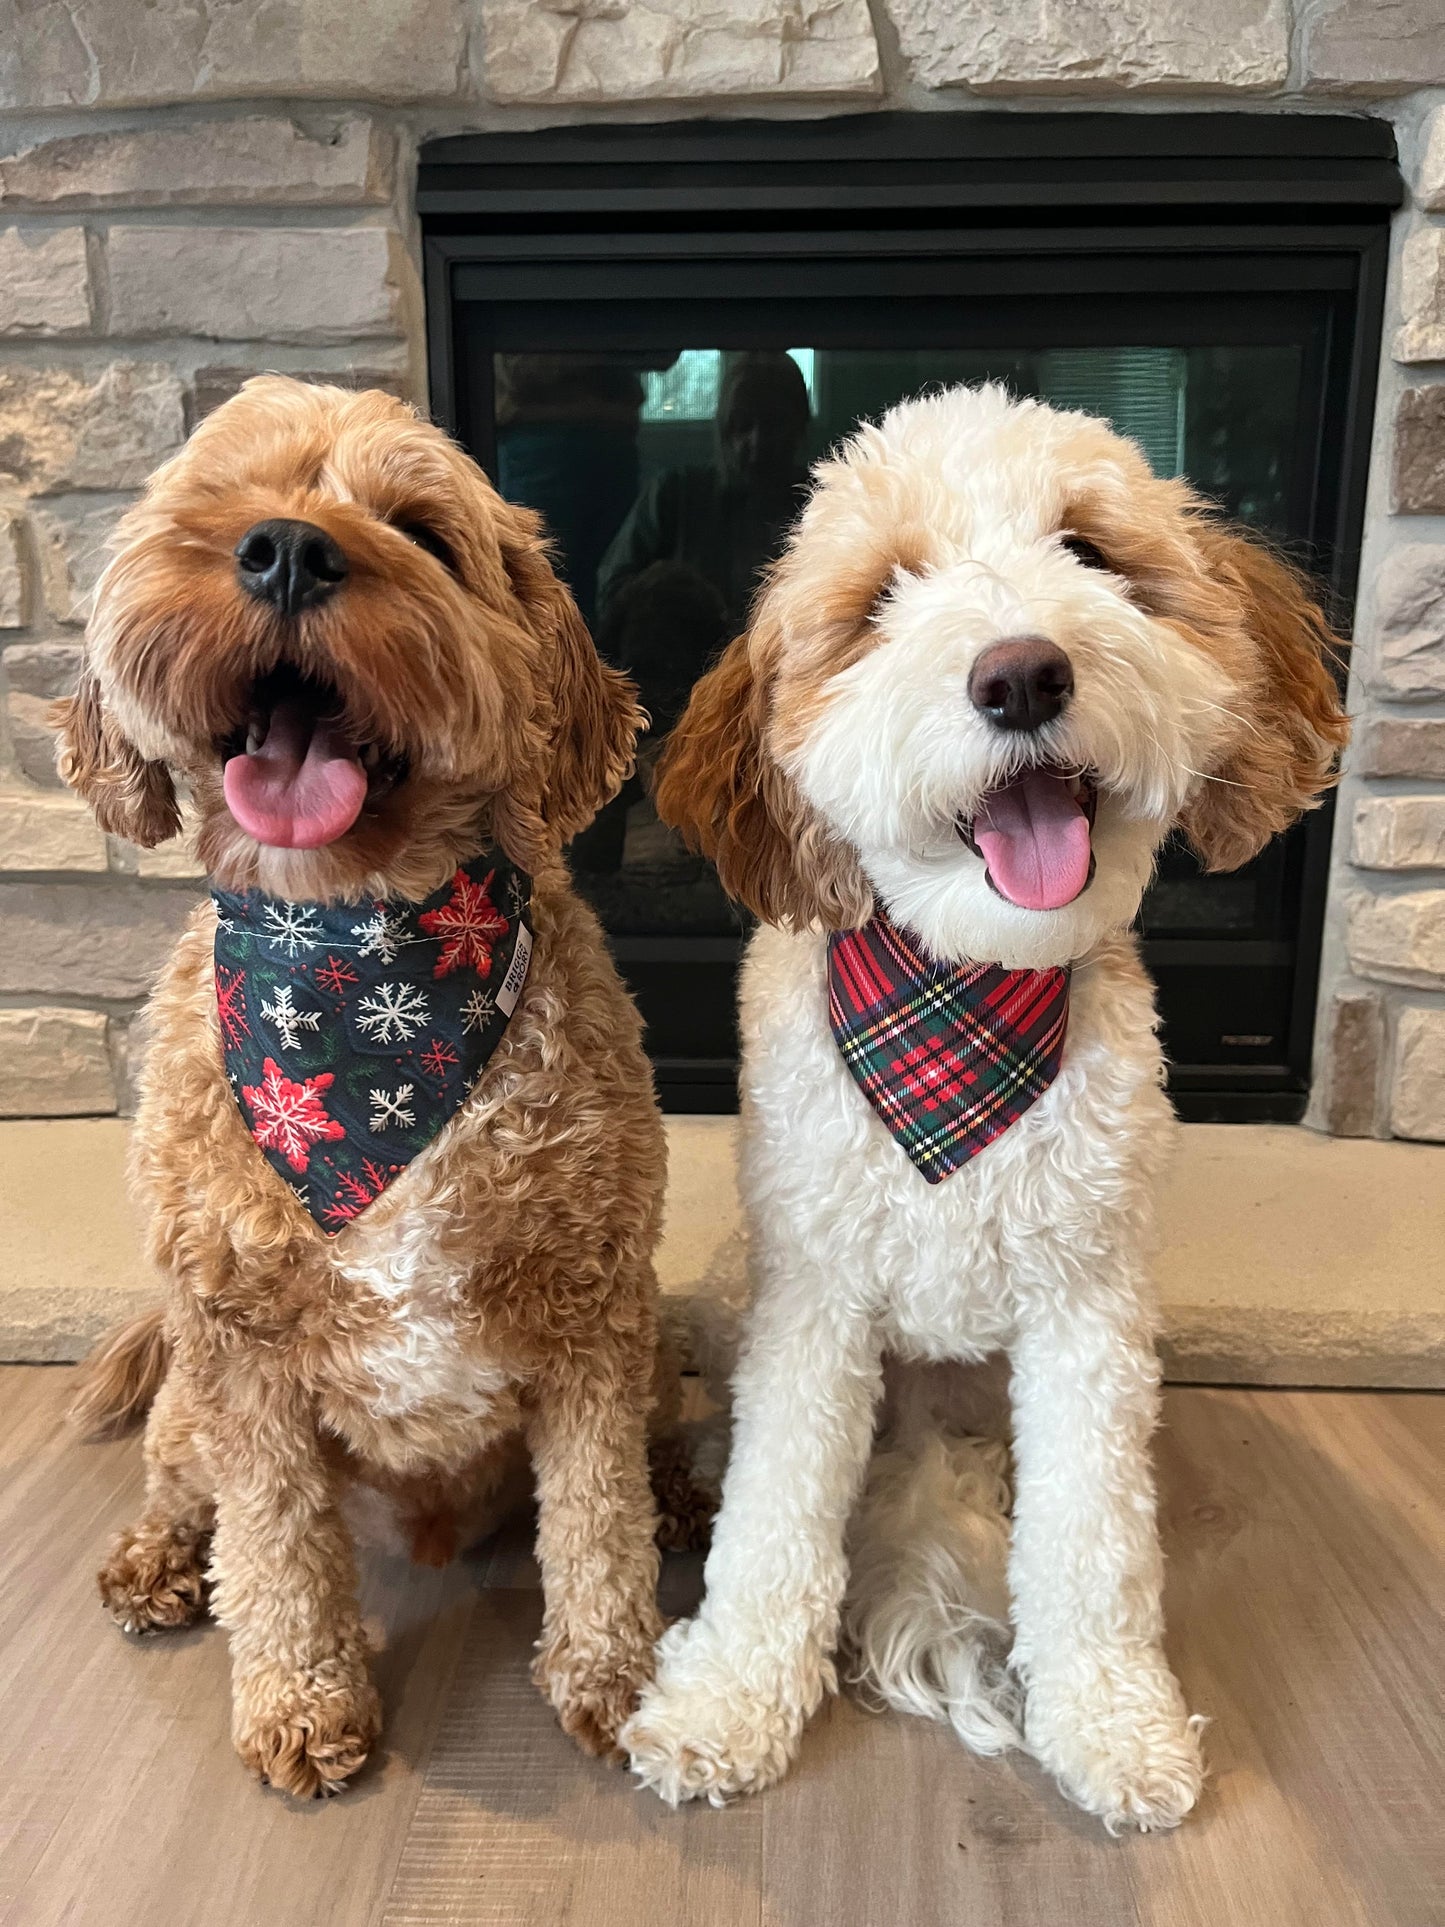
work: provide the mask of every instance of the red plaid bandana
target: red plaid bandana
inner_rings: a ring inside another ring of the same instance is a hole
[[[928,1182],[937,1183],[974,1157],[1021,1116],[1051,1084],[1059,1071],[1067,1023],[1069,974],[1068,968],[1012,971],[993,964],[942,964],[927,957],[916,939],[878,914],[861,930],[829,936],[829,1022],[845,1063],[881,1120]]]

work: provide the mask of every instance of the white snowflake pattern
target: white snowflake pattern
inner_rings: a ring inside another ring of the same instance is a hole
[[[463,1033],[483,1030],[495,1012],[495,998],[492,993],[475,989],[468,996],[462,1006]]]
[[[368,920],[352,927],[352,935],[362,939],[358,949],[358,956],[376,955],[387,965],[394,960],[401,947],[415,938],[406,914],[399,910],[390,910],[383,904],[378,904],[374,913]]]
[[[373,1088],[369,1093],[371,1107],[370,1128],[374,1133],[393,1128],[404,1129],[415,1125],[415,1114],[409,1105],[414,1093],[414,1086],[404,1082],[392,1093]]]
[[[287,1180],[290,1188],[300,1204],[309,1211],[310,1205],[309,1186]]]
[[[374,993],[362,999],[356,1020],[357,1025],[372,1041],[381,1043],[408,1042],[429,1019],[429,1006],[425,994],[409,983],[382,983]]]
[[[521,881],[515,874],[508,878],[507,893],[510,910],[514,919],[522,916],[528,905],[528,893]]]
[[[275,1025],[283,1050],[299,1049],[301,1029],[317,1031],[320,1023],[320,1012],[295,1008],[293,998],[293,987],[289,984],[278,986],[274,993],[275,1003],[262,1002],[261,1011]]]
[[[284,902],[276,903],[268,902],[263,907],[264,927],[260,935],[273,949],[290,958],[315,948],[323,933],[317,909],[306,905]]]

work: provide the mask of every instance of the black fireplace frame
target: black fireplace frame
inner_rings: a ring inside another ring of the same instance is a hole
[[[1053,296],[1136,295],[1145,333],[1150,301],[1235,293],[1279,298],[1309,291],[1329,306],[1304,555],[1330,593],[1335,621],[1347,635],[1357,579],[1384,300],[1390,214],[1404,198],[1391,127],[1367,116],[1268,112],[1068,114],[958,113],[859,115],[815,120],[608,124],[440,139],[422,148],[417,199],[423,233],[432,412],[495,474],[487,317],[504,311],[566,322],[567,303],[586,302],[591,326],[606,329],[609,302],[698,302],[724,283],[734,304],[857,295],[860,263],[887,261],[890,295],[963,287],[1027,309]],[[1218,964],[1292,972],[1287,1040],[1277,1062],[1174,1068],[1170,1088],[1185,1117],[1226,1121],[1298,1119],[1306,1101],[1333,810],[1329,802],[1293,833],[1288,857],[1299,920],[1286,940],[1147,939],[1146,959],[1161,972]],[[715,997],[734,970],[741,939],[619,936],[613,948],[646,1011],[690,977]],[[655,1058],[664,1103],[674,1110],[728,1110],[736,1103],[731,1061]]]

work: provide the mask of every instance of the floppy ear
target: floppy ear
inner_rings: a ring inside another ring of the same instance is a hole
[[[94,671],[83,667],[75,692],[51,705],[50,722],[59,731],[58,766],[62,779],[87,801],[102,829],[148,848],[178,834],[181,820],[172,779],[165,764],[144,759],[114,721],[105,706]]]
[[[554,640],[552,758],[543,794],[543,817],[564,842],[579,833],[618,792],[634,766],[637,737],[648,721],[637,702],[637,688],[624,674],[602,662],[571,595],[544,561],[548,582],[543,601]]]
[[[766,923],[799,926],[816,923],[832,928],[856,928],[867,921],[873,910],[872,892],[852,851],[834,836],[775,759],[768,745],[773,676],[756,659],[772,652],[764,604],[750,633],[736,639],[694,688],[686,710],[668,739],[659,762],[654,798],[660,817],[679,831],[687,844],[713,861],[725,892]]]
[[[501,547],[508,578],[538,645],[542,702],[538,725],[544,740],[537,782],[531,794],[499,799],[498,836],[518,845],[513,859],[536,868],[538,840],[564,843],[580,832],[617,793],[634,766],[636,738],[648,719],[637,703],[635,685],[600,659],[570,592],[554,572],[539,516],[507,504]]]
[[[1292,824],[1335,780],[1335,757],[1348,739],[1349,726],[1329,663],[1341,646],[1303,578],[1293,568],[1250,537],[1203,522],[1194,532],[1219,590],[1236,605],[1236,620],[1251,644],[1255,661],[1236,702],[1242,726],[1231,752],[1182,813],[1181,828],[1208,871],[1235,870],[1256,855],[1272,836]]]

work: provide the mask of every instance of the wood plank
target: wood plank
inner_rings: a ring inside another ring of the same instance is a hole
[[[1400,1514],[1385,1495],[1402,1481],[1400,1465],[1370,1444],[1371,1427],[1387,1437],[1395,1399],[1378,1395],[1199,1392],[1168,1393],[1160,1451],[1170,1569],[1167,1608],[1174,1655],[1191,1704],[1213,1720],[1206,1742],[1214,1777],[1196,1821],[1171,1838],[1163,1855],[1136,1855],[1133,1866],[1143,1919],[1167,1927],[1421,1927],[1440,1916],[1430,1895],[1445,1785],[1436,1731],[1433,1744],[1421,1719],[1423,1681],[1439,1677],[1440,1631],[1415,1583],[1424,1537],[1400,1529]],[[1445,1537],[1437,1477],[1413,1486],[1413,1503],[1434,1513],[1435,1586]]]
[[[10,1927],[101,1927],[157,1916],[215,1927],[569,1927],[935,1927],[1439,1927],[1445,1879],[1439,1599],[1445,1594],[1445,1397],[1173,1389],[1159,1446],[1169,1581],[1170,1648],[1193,1705],[1209,1715],[1213,1779],[1198,1813],[1173,1836],[1110,1840],[1022,1761],[976,1762],[942,1728],[835,1702],[810,1729],[797,1771],[778,1789],[732,1809],[668,1811],[621,1773],[584,1760],[561,1733],[527,1677],[541,1609],[525,1519],[442,1576],[371,1556],[364,1563],[366,1608],[386,1622],[389,1645],[377,1661],[389,1718],[383,1757],[342,1800],[303,1808],[257,1788],[228,1748],[225,1644],[212,1628],[141,1644],[123,1640],[94,1603],[92,1569],[140,1490],[137,1443],[79,1448],[58,1425],[68,1375],[58,1367],[0,1370],[0,1919]],[[666,1605],[677,1612],[697,1594],[698,1561],[668,1561]]]
[[[585,1760],[565,1737],[529,1679],[529,1662],[540,1625],[540,1596],[534,1589],[489,1589],[478,1606],[435,1742],[412,1826],[381,1920],[383,1927],[626,1927],[714,1922],[733,1927],[762,1923],[759,1881],[764,1802],[747,1802],[722,1812],[692,1807],[673,1814],[620,1769]],[[663,1603],[673,1613],[691,1604],[697,1590],[696,1561],[671,1561]]]
[[[79,1447],[58,1425],[68,1374],[55,1367],[0,1371],[0,1547],[0,1920],[18,1927],[106,1927],[156,1916],[187,1922],[357,1927],[370,1921],[391,1877],[422,1781],[418,1767],[476,1596],[476,1567],[462,1563],[441,1576],[381,1558],[366,1561],[363,1605],[386,1629],[387,1647],[376,1663],[389,1723],[381,1757],[341,1799],[307,1807],[262,1790],[245,1773],[228,1745],[228,1681],[224,1638],[212,1626],[143,1641],[128,1640],[105,1618],[95,1597],[93,1575],[105,1545],[139,1498],[141,1457],[135,1439],[101,1447]]]
[[[810,1728],[798,1767],[765,1798],[764,1869],[765,1918],[770,1924],[824,1922],[837,1927],[1036,1927],[1101,1923],[1121,1927],[1136,1919],[1127,1869],[1128,1844],[1115,1842],[1059,1799],[1030,1763],[1017,1758],[985,1763],[966,1752],[948,1728],[890,1714],[870,1715],[848,1700],[834,1701]]]

